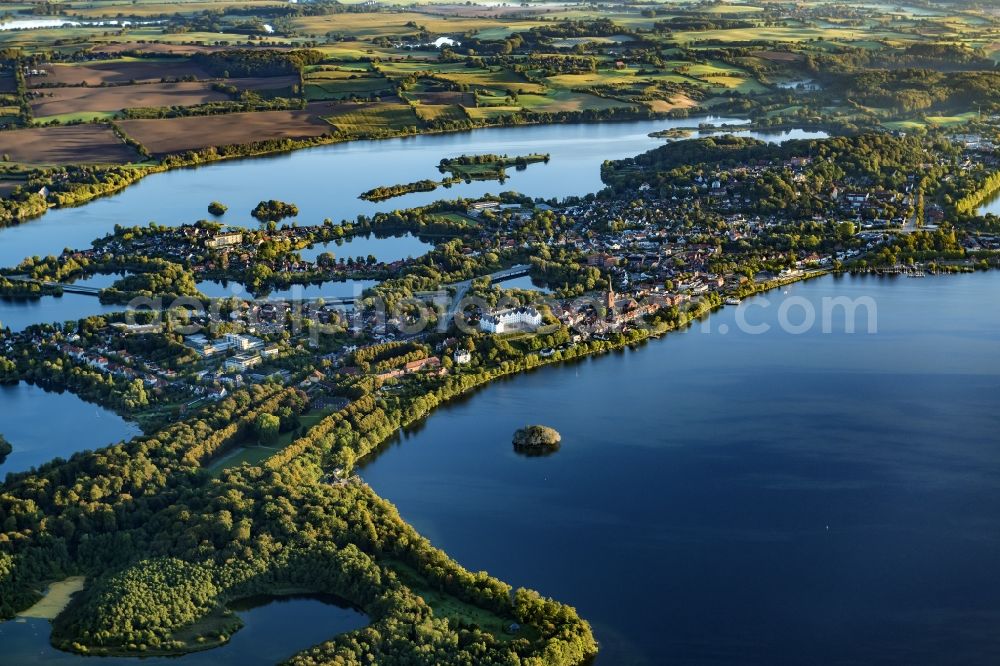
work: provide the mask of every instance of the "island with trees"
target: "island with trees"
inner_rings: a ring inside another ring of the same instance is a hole
[[[425,179],[414,182],[373,188],[359,195],[361,199],[377,202],[412,193],[433,191],[439,187],[449,187],[457,183],[478,180],[497,180],[503,183],[507,177],[506,168],[513,167],[519,170],[526,169],[529,164],[542,162],[547,163],[551,157],[547,154],[533,154],[511,157],[505,155],[484,154],[480,155],[464,155],[454,158],[446,158],[441,160],[438,166],[439,171],[449,175],[440,181]]]
[[[513,436],[513,446],[516,451],[530,453],[540,453],[556,451],[559,447],[561,442],[561,435],[553,428],[542,425],[530,425],[516,430]]]
[[[437,181],[429,179],[423,179],[416,182],[387,186],[382,186],[374,188],[363,193],[358,197],[362,199],[375,202],[381,201],[411,193],[434,191],[441,183]]]
[[[669,129],[659,130],[651,133],[648,135],[652,138],[685,139],[692,137],[695,133],[695,129],[685,128],[667,128]]]
[[[297,216],[299,212],[297,205],[277,200],[272,199],[259,202],[255,208],[250,212],[252,216],[262,222],[276,222],[285,218]]]
[[[4,463],[8,455],[12,452],[13,448],[11,444],[0,434],[0,464]]]
[[[532,153],[525,155],[513,156],[493,154],[465,155],[453,158],[445,158],[440,161],[438,168],[442,173],[449,173],[452,177],[464,180],[504,180],[506,176],[506,169],[512,167],[518,170],[526,169],[529,164],[538,163],[548,163],[550,159],[550,154]]]

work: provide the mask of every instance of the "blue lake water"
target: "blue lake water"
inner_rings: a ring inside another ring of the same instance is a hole
[[[78,320],[89,316],[124,311],[124,306],[103,305],[96,296],[68,293],[58,296],[47,296],[32,300],[8,299],[0,298],[0,327],[7,327],[16,332],[22,330],[31,325],[46,323],[59,323]]]
[[[298,204],[302,224],[318,224],[326,217],[338,221],[376,212],[423,205],[443,198],[474,197],[510,190],[536,197],[561,197],[586,194],[601,189],[599,167],[604,160],[629,157],[660,145],[663,140],[648,137],[648,133],[672,127],[695,125],[706,118],[597,124],[567,124],[485,129],[462,133],[418,136],[378,141],[360,141],[312,148],[276,156],[229,161],[153,175],[119,193],[79,207],[52,210],[39,219],[0,231],[0,266],[14,266],[27,256],[58,254],[66,247],[85,248],[96,238],[111,233],[116,225],[144,225],[151,221],[172,226],[208,218],[207,204],[217,198],[230,207],[220,221],[248,227],[257,224],[249,213],[260,200],[274,198]],[[442,158],[471,153],[523,154],[541,151],[551,153],[550,163],[530,165],[525,171],[510,170],[506,183],[478,181],[432,192],[415,193],[376,203],[359,199],[357,195],[376,186],[410,182],[424,178],[441,178],[436,166]],[[736,118],[712,118],[712,122],[735,124],[746,122]],[[783,140],[782,135],[753,134],[768,140]]]
[[[47,323],[61,323],[100,314],[108,314],[125,310],[123,306],[103,305],[96,296],[71,293],[65,293],[61,296],[47,296],[33,300],[9,299],[0,298],[0,327],[8,327],[13,331],[18,332],[31,325]],[[124,272],[94,275],[72,281],[74,285],[103,289],[110,287],[124,276]]]
[[[287,288],[275,290],[264,298],[275,300],[292,300],[326,298],[355,297],[361,296],[365,290],[380,283],[374,280],[345,280],[325,282],[321,284],[299,285],[293,285]],[[249,298],[250,294],[241,284],[233,282],[205,280],[197,283],[198,290],[210,298]]]
[[[533,291],[548,292],[547,288],[538,284],[529,276],[523,276],[513,279],[495,283],[496,286],[506,289],[515,289]]]
[[[403,259],[419,257],[433,249],[433,244],[424,242],[410,233],[380,238],[373,235],[358,236],[342,242],[331,241],[326,243],[318,243],[311,247],[298,251],[303,260],[314,262],[319,255],[329,252],[337,259],[342,259],[374,256],[379,262],[391,262]]]
[[[999,194],[983,204],[978,210],[978,214],[983,215],[991,214],[1000,216],[1000,194]]]
[[[48,392],[36,386],[22,383],[12,386],[0,386],[0,432],[12,445],[13,451],[0,466],[0,481],[9,472],[24,471],[59,457],[67,458],[77,451],[100,448],[122,440],[127,440],[141,433],[139,427],[100,407],[86,402],[71,393]]]
[[[539,370],[493,384],[434,413],[424,423],[385,448],[363,467],[361,475],[424,535],[464,565],[574,605],[592,624],[602,648],[597,666],[679,664],[989,664],[1000,654],[1000,512],[1000,273],[922,279],[822,278],[724,309],[689,330],[620,353]],[[547,458],[525,458],[512,452],[512,431],[532,422],[549,425],[562,432],[562,449]],[[823,298],[872,298],[877,307],[877,332],[870,335],[860,310],[855,334],[846,334],[842,310],[829,317],[831,333],[823,333]],[[793,327],[805,322],[807,304],[815,309],[817,323],[799,335],[780,328],[782,314]],[[741,333],[741,316],[747,327],[770,325],[766,334]]]
[[[102,666],[213,666],[217,665],[250,666],[272,666],[300,651],[340,634],[368,625],[367,616],[326,595],[249,599],[234,605],[234,610],[244,623],[244,627],[235,633],[226,645],[210,650],[176,657],[124,658],[86,657],[57,650],[48,643],[52,625],[46,620],[30,619],[0,623],[0,664],[27,666],[37,664],[98,664]]]

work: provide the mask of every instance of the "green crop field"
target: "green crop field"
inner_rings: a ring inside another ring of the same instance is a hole
[[[523,94],[518,96],[517,101],[524,109],[539,112],[560,112],[571,111],[600,110],[612,108],[634,107],[635,105],[617,100],[604,98],[588,94],[561,90],[545,95]]]
[[[474,108],[465,108],[466,112],[471,119],[476,120],[489,120],[509,115],[520,112],[523,109],[519,106],[505,105],[507,106],[497,106]]]
[[[372,105],[354,105],[349,103],[339,106],[337,111],[329,115],[323,115],[324,119],[339,130],[351,133],[363,133],[368,130],[401,130],[411,127],[419,127],[421,123],[411,106],[407,104],[390,102],[383,102]]]
[[[380,76],[365,76],[364,73],[329,70],[319,70],[308,73],[305,78],[305,93],[307,100],[314,101],[348,99],[354,97],[364,98],[392,93],[393,87],[391,82]]]
[[[429,122],[444,122],[453,121],[455,122],[467,120],[469,116],[466,113],[463,107],[455,105],[435,105],[417,104],[414,108],[417,115],[420,119]]]
[[[455,72],[444,72],[437,75],[442,78],[453,82],[461,86],[467,86],[472,89],[479,88],[516,92],[538,93],[543,94],[546,90],[545,86],[528,81],[521,74],[507,70],[500,70],[496,71],[472,69],[465,69]]]

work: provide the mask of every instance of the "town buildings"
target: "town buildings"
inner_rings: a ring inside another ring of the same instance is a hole
[[[480,320],[480,329],[485,332],[492,333],[505,333],[520,330],[534,330],[542,324],[542,314],[532,307],[517,307],[496,311],[492,313],[483,315]]]

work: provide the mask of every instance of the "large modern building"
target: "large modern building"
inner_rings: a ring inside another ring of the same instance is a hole
[[[532,307],[518,307],[498,311],[483,315],[480,321],[480,329],[485,332],[494,333],[503,333],[526,329],[533,330],[542,324],[542,314]]]

